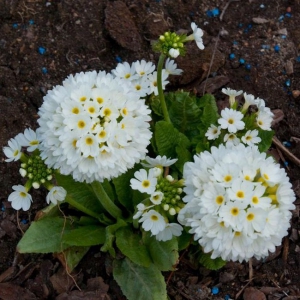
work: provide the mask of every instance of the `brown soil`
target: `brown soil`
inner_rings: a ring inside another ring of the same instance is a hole
[[[60,83],[67,75],[89,70],[110,70],[116,67],[118,60],[132,62],[141,58],[157,62],[157,55],[151,51],[151,41],[168,29],[174,31],[189,29],[193,20],[206,32],[204,38],[206,49],[202,52],[194,46],[189,47],[186,57],[177,59],[180,68],[184,69],[184,75],[168,87],[173,89],[184,88],[201,95],[206,91],[214,94],[222,106],[225,97],[221,92],[222,87],[229,87],[247,92],[264,99],[269,107],[277,112],[273,127],[280,142],[272,146],[281,163],[287,162],[287,171],[298,197],[300,192],[300,172],[298,158],[300,158],[300,129],[299,125],[300,99],[300,0],[261,1],[255,0],[232,1],[212,0],[125,0],[121,1],[99,0],[63,1],[21,0],[0,0],[0,148],[6,145],[8,140],[29,127],[35,129],[38,109],[47,90]],[[6,199],[11,192],[11,186],[20,183],[17,163],[6,163],[1,151],[0,174],[1,205],[0,218],[0,299],[125,299],[112,277],[109,256],[99,252],[99,247],[93,247],[76,269],[73,279],[65,274],[58,261],[52,255],[15,255],[15,247],[22,234],[20,229],[26,230],[37,211],[45,206],[45,191],[35,191],[32,208],[27,212],[20,211],[18,216]],[[222,299],[229,294],[231,298],[258,299],[300,299],[299,211],[300,203],[297,198],[289,236],[285,238],[281,247],[264,262],[254,262],[254,279],[248,283],[248,264],[230,263],[217,272],[194,267],[184,254],[179,264],[178,271],[172,274],[166,273],[168,280],[168,292],[171,299]],[[219,7],[220,15],[213,17],[207,16],[206,11]],[[219,295],[212,295],[210,289],[217,285],[220,290]],[[287,147],[282,148],[280,143],[290,142]],[[39,53],[39,47],[46,49],[44,54]],[[281,46],[277,53],[274,49],[275,45]],[[245,63],[240,63],[239,58],[245,59]],[[234,54],[236,58],[230,58],[229,54]]]

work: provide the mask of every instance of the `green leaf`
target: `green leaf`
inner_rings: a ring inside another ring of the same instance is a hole
[[[68,245],[69,246],[91,246],[95,245],[104,244],[105,240],[105,228],[99,225],[88,225],[86,226],[82,226],[78,228],[72,230],[68,232],[63,235],[63,243]]]
[[[75,182],[71,176],[65,176],[58,173],[55,177],[57,181],[58,185],[59,185],[65,188],[67,192],[66,201],[72,206],[88,215],[93,217],[98,218],[101,213],[105,211],[103,208],[97,199],[97,198],[91,187],[87,183]]]
[[[176,155],[175,148],[178,142],[179,134],[178,130],[171,124],[165,121],[160,121],[155,124],[155,139],[157,148],[160,155],[165,155],[169,158],[173,158],[177,156]]]
[[[201,253],[199,261],[202,265],[208,269],[212,270],[216,270],[221,268],[222,267],[226,264],[226,261],[222,260],[222,258],[211,259],[211,254],[209,253]]]
[[[200,114],[201,116],[201,111],[196,103],[196,99],[193,95],[192,97],[188,92],[184,92],[180,91],[182,92],[168,93],[165,98],[168,100],[170,108],[169,111],[170,118],[175,127],[182,133],[183,133],[190,138],[197,133],[197,128],[201,123]]]
[[[118,177],[113,179],[113,181],[118,198],[118,201],[125,207],[130,211],[134,211],[134,207],[132,199],[133,191],[130,186],[130,181],[134,176],[135,171],[137,171],[137,167],[134,168],[129,170],[124,174],[123,174]]]
[[[261,141],[258,145],[258,148],[260,152],[266,152],[270,147],[272,143],[272,139],[274,135],[274,131],[273,130],[269,131],[259,129],[258,131],[259,131],[258,135],[261,139]]]
[[[105,252],[107,251],[109,252],[111,256],[115,257],[115,251],[113,247],[113,243],[115,239],[115,233],[118,229],[122,227],[127,226],[127,223],[121,219],[118,219],[116,224],[110,225],[105,228],[105,242],[103,246],[101,247],[101,251]]]
[[[167,300],[166,286],[164,278],[159,270],[152,264],[148,267],[139,266],[131,261],[127,258],[121,260],[115,260],[113,264],[113,274],[114,278],[122,289],[122,291],[128,300]]]
[[[20,241],[17,246],[17,251],[20,253],[47,253],[60,252],[69,246],[63,244],[62,236],[72,230],[72,227],[69,219],[59,217],[49,218],[44,218],[34,222],[32,222],[30,226]]]
[[[159,241],[158,242],[154,236],[150,236],[150,233],[146,232],[144,236],[144,240],[145,244],[146,245],[152,259],[157,268],[162,271],[167,271],[174,270],[174,265],[175,265],[177,261],[179,256],[178,253],[178,243],[176,238],[174,236],[172,240],[170,240],[165,242]]]
[[[219,117],[218,110],[214,96],[210,94],[206,94],[198,100],[198,103],[199,107],[203,107],[203,112],[201,116],[201,121],[204,127],[205,132],[211,124],[216,124],[217,121]]]
[[[72,271],[78,264],[91,247],[71,247],[67,249],[63,251],[64,252],[59,255],[63,256],[64,262],[64,263],[66,266],[69,273],[73,272]]]
[[[142,266],[147,267],[152,263],[151,259],[146,247],[143,242],[142,239],[140,232],[139,233],[134,233],[132,229],[133,228],[126,227],[122,227],[116,231],[116,242],[117,246],[123,254],[129,258],[132,261],[137,264]]]

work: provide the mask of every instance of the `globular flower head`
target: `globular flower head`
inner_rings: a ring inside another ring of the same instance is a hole
[[[40,146],[41,156],[50,168],[59,169],[62,174],[67,175],[71,174],[76,181],[82,181],[91,182],[96,180],[101,181],[119,176],[145,157],[152,134],[149,128],[150,110],[145,104],[145,100],[140,98],[140,95],[133,90],[130,79],[137,75],[134,66],[124,64],[116,68],[114,73],[118,78],[104,72],[83,72],[67,78],[61,86],[57,86],[48,92],[38,113],[40,117],[38,121],[40,126],[36,132],[41,137]]]
[[[183,176],[186,184],[184,191],[186,195],[183,199],[187,204],[179,213],[178,220],[182,225],[190,227],[190,232],[203,248],[204,252],[211,253],[212,258],[220,257],[225,260],[242,261],[247,261],[253,256],[258,259],[268,256],[269,252],[274,252],[276,246],[280,245],[282,238],[287,234],[291,214],[290,210],[294,209],[295,196],[284,170],[270,158],[266,158],[265,153],[259,153],[257,146],[246,146],[240,143],[238,146],[228,147],[221,144],[218,148],[212,147],[211,152],[205,151],[194,157],[194,162],[185,163]]]

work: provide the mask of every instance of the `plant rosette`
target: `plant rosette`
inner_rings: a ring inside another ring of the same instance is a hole
[[[101,251],[109,253],[113,261],[113,276],[128,299],[167,300],[166,284],[162,272],[176,270],[180,251],[187,251],[194,264],[199,263],[210,269],[218,269],[228,261],[248,261],[251,257],[264,258],[274,251],[287,233],[295,196],[285,171],[266,153],[272,142],[273,133],[271,126],[273,114],[262,99],[228,88],[221,91],[229,97],[229,105],[219,113],[214,96],[207,94],[199,98],[185,91],[165,92],[169,76],[183,73],[173,59],[186,52],[185,43],[195,40],[199,49],[204,49],[202,38],[204,32],[192,22],[192,33],[187,36],[166,31],[152,47],[160,54],[157,66],[144,60],[128,63],[119,63],[111,73],[91,71],[68,76],[62,83],[48,92],[40,109],[37,130],[28,129],[8,141],[8,145],[3,150],[8,162],[20,161],[20,174],[24,179],[24,185],[15,185],[8,199],[14,209],[28,211],[32,202],[31,189],[43,187],[49,191],[45,199],[48,204],[31,224],[17,246],[17,251],[21,253],[62,253],[58,257],[70,273],[74,269],[91,246],[99,245]]]

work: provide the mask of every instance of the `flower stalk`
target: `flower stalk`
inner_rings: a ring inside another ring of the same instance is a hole
[[[157,70],[158,68],[157,75],[157,81],[158,95],[160,100],[161,106],[165,121],[169,123],[171,123],[166,104],[163,90],[162,85],[162,71],[165,58],[165,54],[161,54],[159,58],[158,65]]]
[[[103,187],[101,183],[97,181],[93,181],[95,182],[91,183],[91,186],[96,195],[98,200],[108,213],[116,219],[117,219],[122,216],[122,211],[116,206],[107,194]]]

